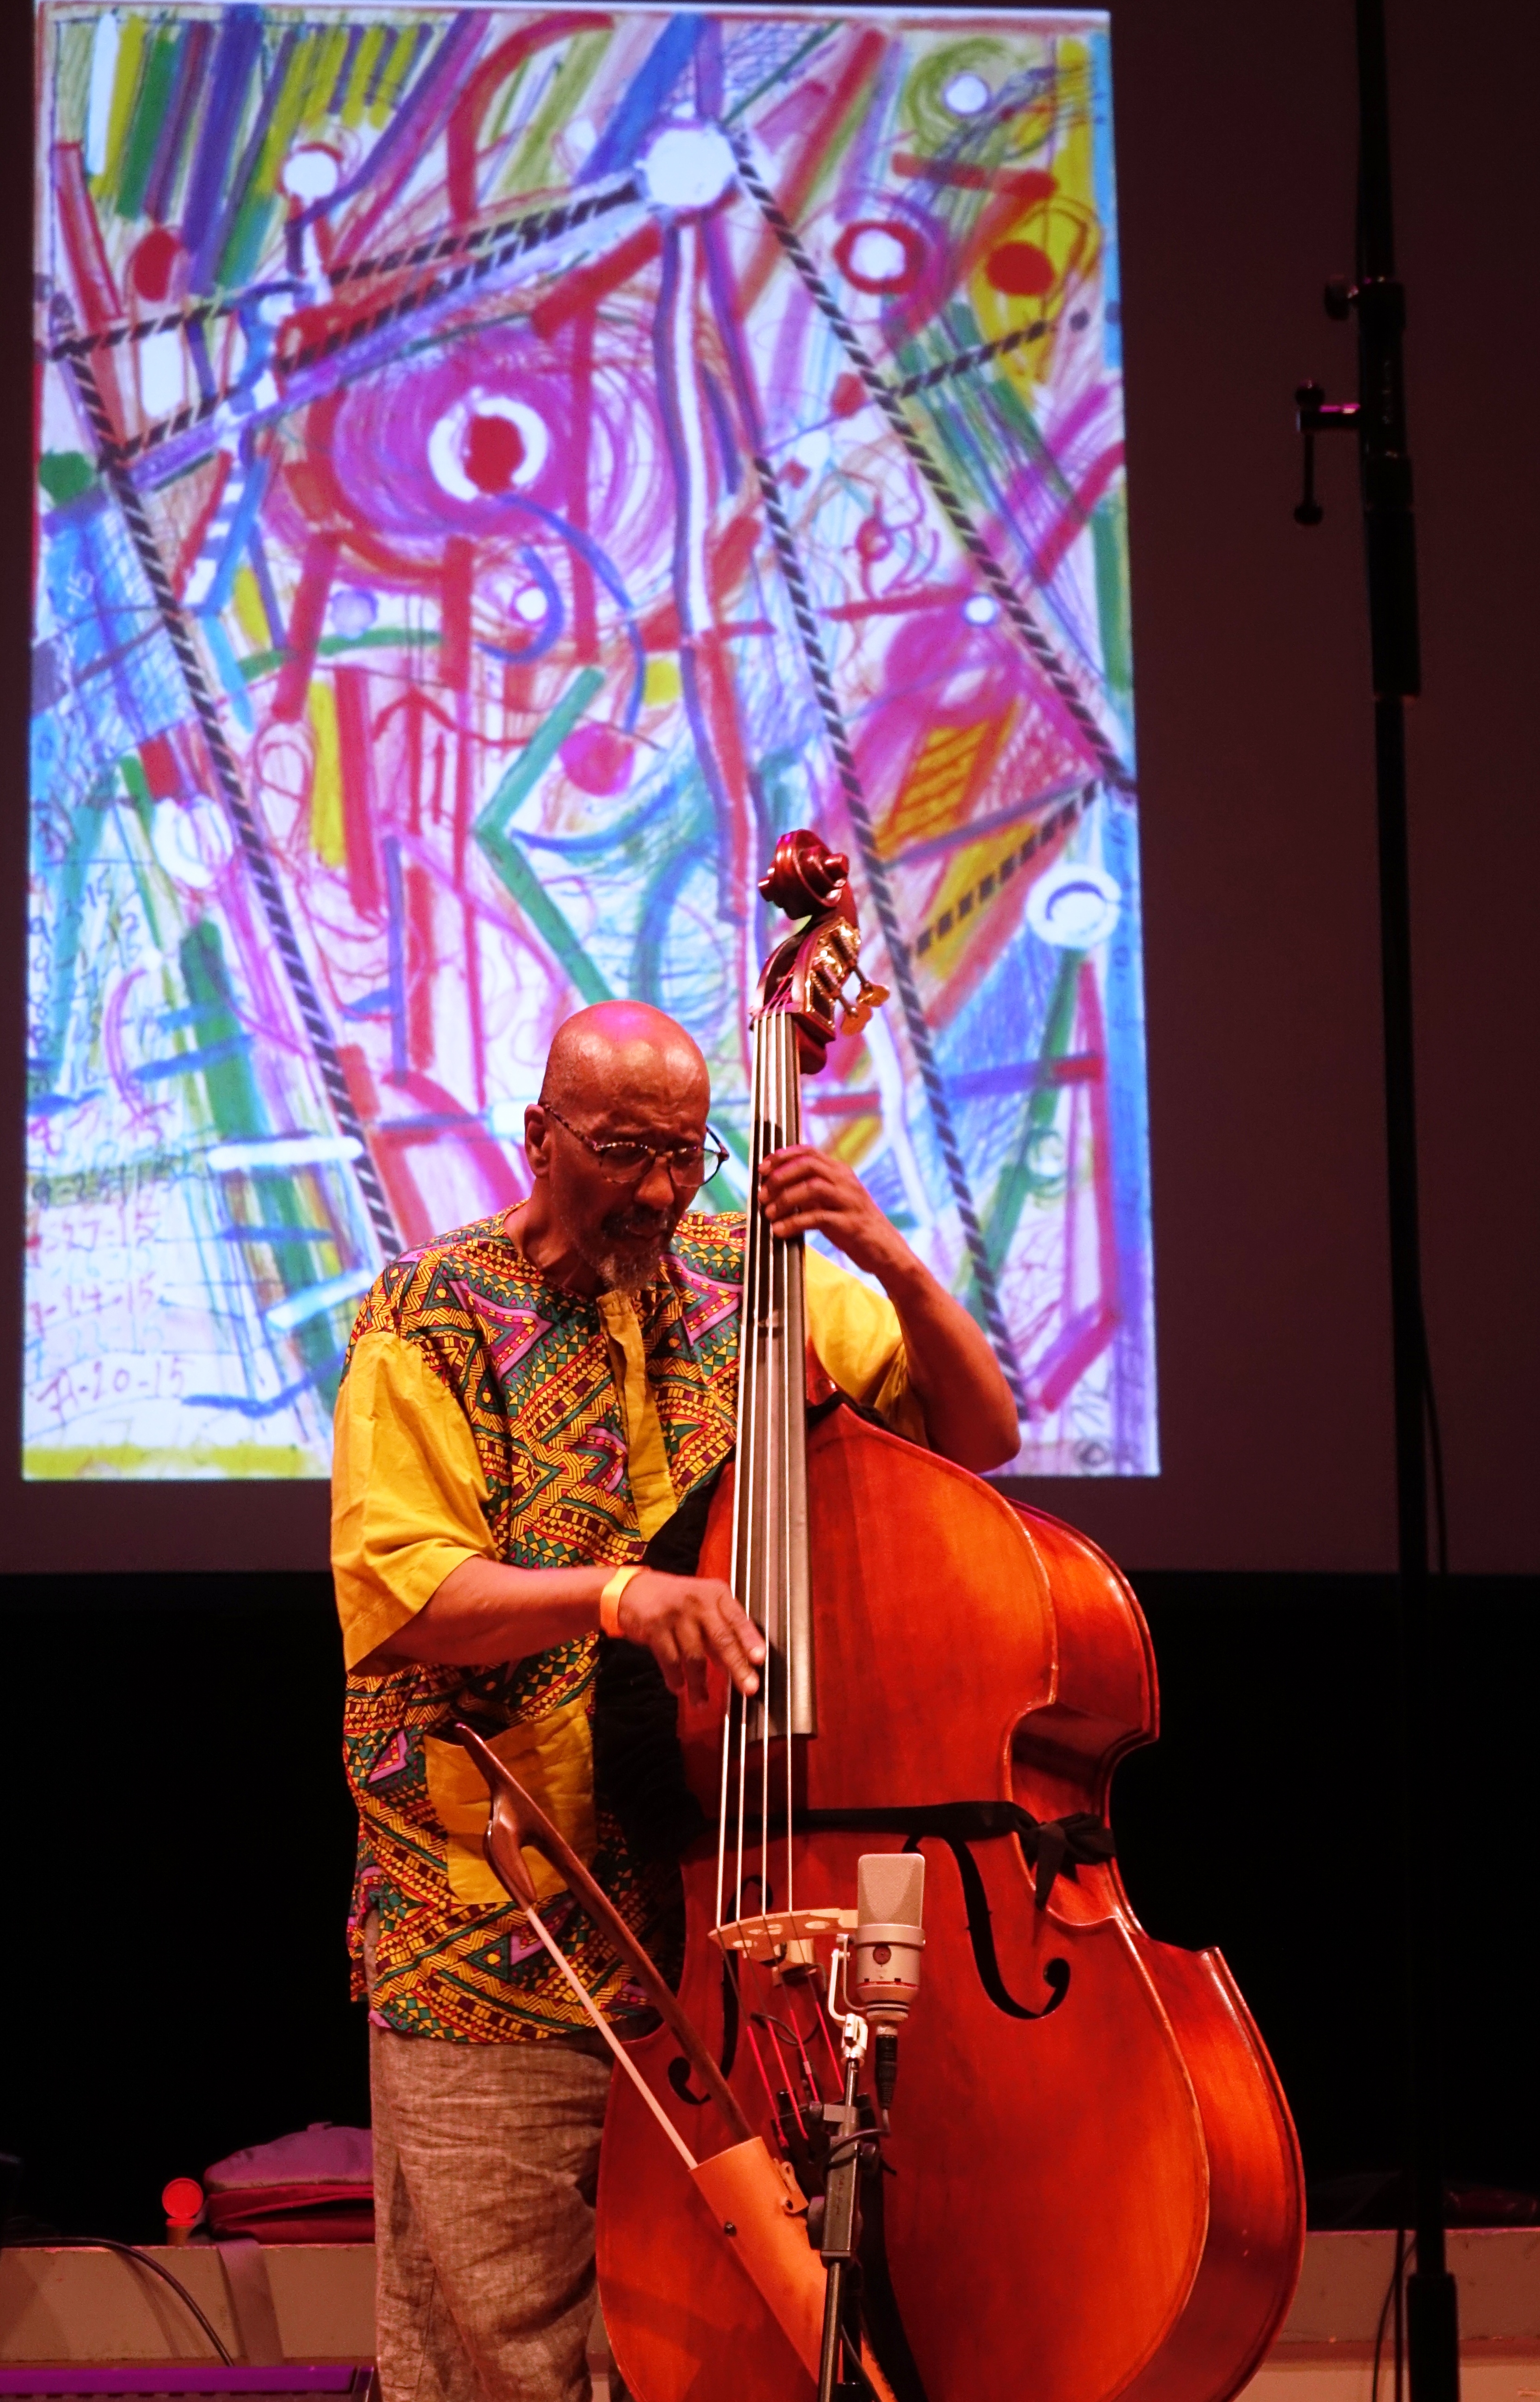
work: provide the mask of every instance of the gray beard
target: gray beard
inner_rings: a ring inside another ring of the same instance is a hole
[[[643,1253],[618,1254],[608,1252],[584,1253],[587,1263],[600,1277],[606,1289],[631,1293],[657,1281],[667,1249],[667,1243],[661,1241]]]
[[[671,1240],[672,1229],[662,1229],[643,1244],[622,1250],[577,1244],[581,1255],[600,1279],[605,1289],[630,1293],[657,1281]]]

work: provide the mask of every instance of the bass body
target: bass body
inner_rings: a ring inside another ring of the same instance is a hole
[[[773,1743],[760,1824],[746,1790],[743,1847],[702,1842],[682,1863],[687,1935],[680,1998],[755,2129],[806,2178],[818,2102],[838,2090],[818,1973],[784,1973],[722,1947],[714,1929],[783,1901],[851,1903],[859,1854],[919,1844],[928,1861],[924,1989],[903,2033],[886,2174],[865,2181],[864,2284],[870,2346],[898,2402],[967,2402],[1024,2378],[1035,2402],[1229,2402],[1265,2354],[1292,2297],[1303,2243],[1302,2176],[1292,2123],[1271,2063],[1220,1955],[1155,1943],[1135,1921],[1113,1862],[1075,1834],[1104,1823],[1116,1761],[1157,1732],[1157,1687],[1148,1631],[1127,1581],[1092,1542],[1042,1512],[1014,1507],[983,1481],[835,1405],[806,1434],[807,1553],[817,1732],[792,1736],[791,1830],[785,1828],[784,1746]],[[616,2078],[605,2131],[598,2206],[600,2296],[617,2360],[636,2402],[791,2402],[813,2382],[629,2083]],[[697,2154],[730,2140],[665,2027],[632,2049],[657,2099]],[[687,1774],[712,1822],[722,1805],[722,1705],[681,1710]],[[732,1574],[735,1512],[730,1472],[712,1502],[700,1570]]]

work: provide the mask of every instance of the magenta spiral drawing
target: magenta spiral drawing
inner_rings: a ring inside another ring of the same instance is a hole
[[[807,825],[850,857],[871,973],[893,997],[805,1090],[811,1137],[842,1156],[986,1331],[1019,1399],[1023,1474],[1152,1474],[1158,1467],[1138,868],[1109,49],[1103,13],[345,6],[43,4],[37,155],[37,507],[31,808],[24,1470],[33,1478],[323,1477],[337,1384],[357,1301],[388,1257],[524,1196],[523,1119],[554,1028],[584,1002],[630,994],[676,1014],[706,1049],[727,1164],[699,1206],[741,1208],[748,1153],[747,1013],[771,924],[755,887],[781,832]]]

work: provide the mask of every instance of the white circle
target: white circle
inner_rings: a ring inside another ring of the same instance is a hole
[[[516,426],[524,443],[524,457],[510,477],[510,487],[516,489],[529,485],[543,467],[550,451],[550,434],[543,419],[527,405],[505,394],[474,390],[447,411],[433,427],[428,443],[429,464],[442,490],[458,500],[479,504],[492,497],[472,480],[463,465],[463,446],[468,426],[474,416],[500,417]]]
[[[524,587],[515,597],[512,605],[514,614],[524,622],[530,625],[539,625],[549,614],[549,601],[545,593],[539,586],[531,585]]]
[[[233,854],[234,839],[223,811],[207,796],[196,794],[186,802],[165,801],[156,805],[151,817],[150,836],[155,857],[169,877],[187,890],[202,892],[212,890]]]
[[[737,174],[737,164],[728,138],[715,123],[690,121],[664,125],[638,161],[638,171],[646,199],[654,208],[690,213],[710,207],[730,188]]]
[[[337,633],[349,640],[361,635],[372,626],[378,614],[378,606],[374,594],[366,589],[355,587],[345,587],[333,596],[330,606],[332,624]]]
[[[341,176],[340,161],[333,151],[323,145],[305,145],[293,150],[283,163],[280,178],[283,189],[290,196],[302,201],[311,201],[326,198],[336,191]]]
[[[962,612],[966,620],[972,625],[983,627],[993,623],[999,614],[998,604],[986,594],[974,594],[964,602]]]
[[[847,255],[847,266],[852,272],[873,285],[901,283],[909,275],[910,260],[903,244],[896,236],[881,227],[868,226],[859,231],[850,244]]]
[[[942,94],[945,104],[956,116],[966,117],[977,116],[988,105],[992,96],[990,89],[984,79],[975,72],[969,70],[958,74],[946,86]]]
[[[598,144],[598,131],[592,120],[584,116],[574,119],[567,126],[564,138],[567,150],[579,162],[586,159]]]
[[[1029,925],[1042,941],[1056,947],[1084,951],[1106,940],[1116,924],[1121,910],[1121,888],[1106,870],[1091,863],[1061,861],[1037,880],[1029,895],[1025,910]]]

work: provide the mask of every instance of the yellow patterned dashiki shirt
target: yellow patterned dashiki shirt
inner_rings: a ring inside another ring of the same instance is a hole
[[[534,2040],[585,2025],[576,2002],[480,1853],[489,1806],[485,1785],[451,1730],[459,1718],[474,1724],[557,1823],[645,1944],[665,1938],[678,1874],[637,1858],[594,1791],[592,1720],[598,1638],[592,1634],[497,1667],[406,1664],[378,1676],[358,1666],[417,1612],[460,1562],[478,1555],[530,1568],[627,1562],[733,1448],[744,1221],[738,1214],[682,1218],[658,1281],[636,1293],[583,1298],[551,1286],[517,1249],[502,1214],[462,1228],[391,1263],[359,1310],[337,1403],[333,1492],[333,1567],[348,1669],[344,1755],[361,1827],[350,1928],[355,1995],[363,1995],[363,1922],[373,1912],[378,1926],[372,2017],[395,2031],[464,2042]],[[809,1250],[806,1280],[809,1341],[836,1386],[915,1441],[925,1441],[923,1418],[910,1387],[897,1314],[886,1299]],[[543,1915],[586,1986],[615,2018],[647,2006],[625,1968],[540,1855],[527,1853]]]

